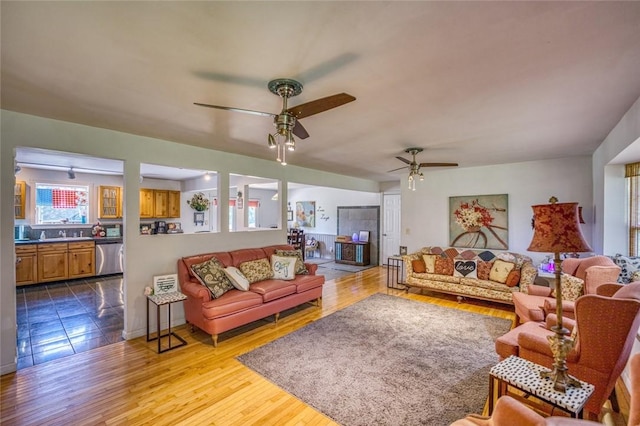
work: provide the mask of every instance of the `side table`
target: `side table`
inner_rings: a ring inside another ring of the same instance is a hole
[[[184,339],[171,330],[171,306],[173,303],[180,302],[186,299],[187,296],[179,292],[170,293],[155,295],[151,295],[147,296],[147,325],[146,323],[147,342],[152,341],[157,339],[158,343],[158,353],[162,353],[179,347],[185,346],[187,343]],[[149,303],[153,303],[156,307],[157,324],[156,333],[156,337],[151,338],[150,335],[149,312]],[[168,329],[165,334],[161,334],[160,325],[161,313],[159,308],[163,305],[167,305],[168,319]],[[161,343],[163,337],[168,337],[168,346],[162,350]],[[171,338],[174,337],[182,343],[172,345]]]
[[[395,255],[388,257],[387,262],[387,287],[397,289],[407,289],[408,287],[404,284],[403,280],[404,274],[404,262],[402,256]]]
[[[489,398],[489,415],[493,413],[494,403],[500,396],[508,394],[508,387],[510,386],[536,398],[568,413],[574,418],[582,418],[584,406],[594,391],[594,385],[579,380],[581,387],[568,386],[565,393],[554,390],[552,379],[540,377],[540,372],[550,370],[542,366],[516,356],[510,356],[490,369]],[[536,407],[535,403],[529,399],[517,398],[528,405],[540,409],[541,406]],[[497,397],[495,393],[495,386],[497,382]]]

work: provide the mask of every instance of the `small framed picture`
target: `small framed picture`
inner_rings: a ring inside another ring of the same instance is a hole
[[[407,255],[408,251],[407,253],[407,246],[400,246],[399,250],[399,254],[402,255]]]
[[[359,231],[358,241],[361,242],[369,242],[370,231]]]
[[[178,278],[177,274],[169,274],[171,275],[154,276],[153,280],[153,284],[154,294],[157,295],[161,294],[174,293],[178,291]]]
[[[287,221],[293,221],[293,210],[288,210],[287,213]]]

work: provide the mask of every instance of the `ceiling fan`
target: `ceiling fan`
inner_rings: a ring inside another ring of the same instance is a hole
[[[404,151],[412,155],[412,160],[408,160],[402,157],[397,156],[396,158],[408,165],[388,171],[391,172],[407,168],[409,172],[408,180],[410,189],[415,190],[415,181],[417,176],[421,181],[424,180],[424,174],[419,170],[423,167],[454,167],[459,165],[456,163],[418,163],[416,160],[416,155],[424,150],[421,148],[408,148]]]
[[[276,133],[268,135],[268,147],[277,150],[277,159],[281,164],[286,165],[286,150],[295,151],[295,140],[293,134],[303,140],[309,136],[306,130],[298,120],[337,107],[355,100],[357,98],[345,93],[341,93],[312,101],[293,107],[288,107],[289,98],[299,95],[303,89],[303,85],[296,80],[279,78],[268,82],[268,89],[274,94],[279,96],[284,100],[281,112],[277,114],[217,105],[213,105],[195,102],[194,105],[205,107],[247,113],[257,115],[273,117],[273,123],[276,128]]]

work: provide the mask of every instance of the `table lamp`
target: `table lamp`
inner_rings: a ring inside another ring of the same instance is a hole
[[[580,229],[578,203],[557,203],[557,197],[551,197],[549,204],[532,206],[534,213],[533,223],[534,227],[534,234],[528,250],[535,252],[550,252],[554,253],[555,271],[555,289],[557,324],[552,327],[553,335],[548,337],[551,350],[554,356],[554,362],[552,371],[543,373],[543,377],[548,377],[553,381],[555,391],[566,392],[567,386],[580,386],[578,381],[569,376],[566,361],[567,356],[576,342],[569,337],[569,330],[563,326],[560,253],[573,252],[591,252],[591,248],[584,238]]]

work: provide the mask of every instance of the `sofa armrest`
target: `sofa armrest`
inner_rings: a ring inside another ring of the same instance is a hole
[[[612,283],[607,283],[601,285],[597,287],[596,292],[596,294],[601,296],[612,297],[617,291],[623,287],[623,285],[622,284]]]
[[[528,351],[539,353],[543,355],[548,357],[553,358],[553,354],[551,351],[549,343],[546,337],[546,335],[542,335],[524,332],[519,333],[517,339],[519,348],[530,350]]]
[[[316,275],[316,272],[318,268],[318,265],[316,264],[308,263],[304,263],[305,266],[309,273],[309,275]]]
[[[189,297],[202,300],[202,302],[206,302],[211,300],[211,293],[206,287],[199,283],[195,283],[192,281],[187,281],[180,283],[181,292]]]
[[[530,295],[546,297],[550,297],[551,295],[552,289],[549,287],[533,284],[532,284],[527,287],[528,294]]]
[[[554,312],[547,315],[545,322],[545,327],[550,330],[554,326],[557,324],[557,316]],[[567,328],[571,332],[572,332],[577,322],[573,319],[563,316],[563,327]]]

